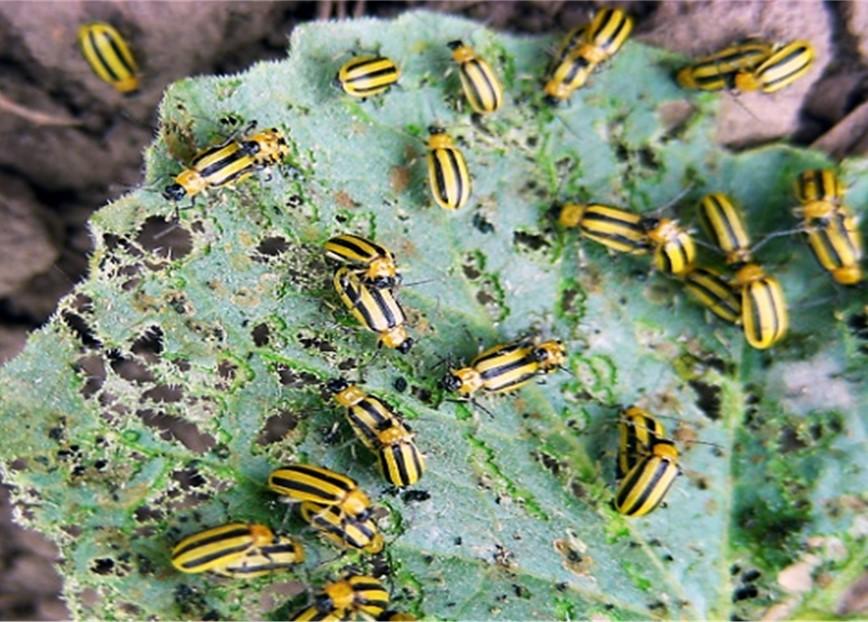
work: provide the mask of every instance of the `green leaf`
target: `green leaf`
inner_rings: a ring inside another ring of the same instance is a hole
[[[683,93],[670,77],[682,59],[633,41],[561,109],[542,104],[540,81],[554,39],[499,35],[462,19],[417,12],[393,20],[306,24],[293,31],[289,60],[257,65],[243,75],[182,80],[168,91],[161,110],[163,133],[176,154],[219,142],[230,132],[218,120],[227,116],[287,130],[295,164],[199,199],[175,230],[164,232],[174,210],[158,192],[182,166],[159,140],[147,151],[147,184],[95,214],[90,277],[62,302],[54,320],[31,336],[26,351],[0,373],[3,478],[13,485],[20,520],[58,542],[68,604],[78,618],[280,618],[307,601],[300,584],[319,585],[349,564],[370,571],[370,560],[323,545],[263,487],[269,470],[289,460],[307,460],[352,474],[382,507],[388,545],[384,565],[397,609],[451,619],[702,618],[756,617],[777,601],[813,617],[833,614],[836,600],[866,561],[864,529],[856,519],[865,509],[865,290],[838,290],[797,238],[778,238],[762,248],[760,259],[781,281],[791,306],[792,328],[787,340],[767,353],[747,348],[739,329],[712,320],[642,259],[617,255],[552,226],[551,207],[566,200],[591,199],[649,212],[691,186],[687,207],[707,191],[729,192],[745,207],[753,236],[795,227],[791,182],[801,169],[832,164],[818,153],[777,144],[734,155],[712,141],[717,96]],[[370,235],[394,250],[413,285],[400,290],[419,344],[406,356],[375,349],[376,337],[357,326],[332,291],[320,244],[341,230]],[[303,573],[241,582],[178,574],[169,563],[169,548],[180,536],[229,520],[257,520],[301,534],[311,560]],[[626,520],[612,510],[617,409],[635,401],[663,416],[677,440],[700,439],[717,447],[681,442],[683,472],[664,507],[643,519]],[[478,348],[533,331],[562,338],[570,350],[568,370],[510,396],[482,400],[487,411],[448,401],[437,387],[444,360],[468,361]],[[430,467],[414,494],[390,492],[320,384],[336,374],[358,381],[400,408],[411,420]],[[470,208],[451,214],[434,206],[425,183],[423,130],[434,120],[459,138],[475,183]],[[459,37],[471,43],[502,73],[508,95],[504,109],[487,119],[471,118],[444,43]],[[355,51],[378,51],[401,63],[401,86],[365,102],[350,101],[330,84],[338,66]],[[816,558],[817,579],[800,597],[784,594],[776,573],[808,556]],[[868,160],[854,159],[839,164],[855,211],[868,204]],[[399,376],[409,380],[409,393],[392,388]],[[757,586],[757,597],[743,599],[745,584]],[[680,217],[694,223],[690,206]],[[337,441],[328,432],[340,422]]]

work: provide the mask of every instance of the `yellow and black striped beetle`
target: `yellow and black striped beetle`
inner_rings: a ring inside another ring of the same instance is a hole
[[[803,171],[796,180],[796,195],[802,205],[794,210],[795,214],[802,219],[801,228],[814,255],[821,267],[830,273],[836,282],[843,285],[855,285],[862,281],[861,259],[863,255],[863,244],[857,221],[847,206],[843,204],[844,186],[833,170],[826,169]]]
[[[492,394],[509,392],[519,389],[537,376],[547,374],[562,367],[566,359],[566,351],[560,340],[551,340],[536,344],[526,339],[494,346],[476,356],[468,367],[452,370],[441,380],[441,385],[444,389],[466,396],[481,390]]]
[[[250,149],[244,147],[234,139],[223,144],[206,150],[196,157],[189,168],[183,171],[175,177],[175,182],[164,189],[163,197],[172,201],[179,201],[186,197],[192,198],[209,189],[233,185],[245,179],[254,173],[257,167],[254,156],[249,153]]]
[[[619,51],[632,31],[634,20],[621,9],[607,8],[599,9],[585,30],[583,38],[577,49],[581,56],[595,65],[610,59]]]
[[[325,507],[335,506],[348,519],[364,522],[371,516],[373,510],[370,499],[352,478],[323,467],[307,464],[295,463],[276,469],[270,473],[267,484],[270,489],[291,501],[312,503]]]
[[[331,259],[353,267],[364,281],[380,289],[397,287],[401,283],[402,277],[398,270],[394,254],[388,249],[381,245],[360,236],[345,233],[331,238],[324,245],[326,256]]]
[[[767,275],[761,267],[753,262],[739,268],[734,276],[733,285],[741,294],[742,322],[745,336],[749,344],[756,349],[767,349],[784,337],[788,328],[788,315],[786,303],[780,284],[773,276]]]
[[[562,54],[553,65],[543,89],[547,102],[554,105],[561,103],[570,98],[572,94],[586,83],[595,68],[595,64],[587,60],[578,49],[571,49]]]
[[[83,55],[95,74],[118,91],[126,95],[135,93],[139,89],[138,66],[126,42],[119,32],[111,25],[101,22],[95,22],[81,26],[78,31],[78,38]]]
[[[742,320],[741,299],[726,280],[718,272],[706,267],[696,266],[681,277],[684,283],[685,288],[691,296],[717,316],[725,321],[740,325]]]
[[[362,99],[379,94],[386,91],[400,79],[400,70],[393,60],[381,56],[361,55],[352,58],[339,68],[335,78],[336,82],[342,89],[346,93],[353,97]]]
[[[645,410],[635,405],[626,408],[622,411],[619,420],[619,444],[616,475],[619,480],[625,476],[644,456],[650,455],[653,444],[665,438],[665,431],[663,425]]]
[[[453,139],[443,128],[432,126],[429,130],[427,162],[429,186],[435,202],[445,210],[457,210],[463,208],[468,202],[472,188],[472,180],[463,153],[454,143]]]
[[[809,209],[826,210],[825,206],[813,206],[814,203],[832,204],[837,207],[841,203],[845,194],[844,185],[836,173],[830,169],[810,169],[801,172],[798,176],[795,183],[795,194],[803,209]]]
[[[341,267],[334,273],[333,284],[341,300],[356,319],[369,330],[379,335],[378,343],[405,355],[412,347],[415,341],[408,335],[405,325],[406,319],[403,309],[391,290],[368,287],[349,267]]]
[[[750,240],[741,211],[725,193],[712,193],[703,197],[699,203],[699,215],[704,227],[714,243],[724,254],[725,261],[728,265],[752,262],[752,254]]]
[[[677,276],[684,274],[691,269],[696,257],[696,246],[691,234],[687,231],[674,219],[644,217],[641,221],[641,225],[654,251],[654,262],[656,267],[663,272]]]
[[[643,219],[641,215],[617,207],[596,203],[584,204],[568,203],[561,208],[557,223],[566,228],[578,227],[582,235],[615,251],[630,254],[647,254],[651,247],[643,223]]]
[[[385,543],[373,518],[368,517],[363,520],[358,520],[347,518],[338,505],[324,506],[309,502],[303,502],[300,507],[300,513],[303,519],[314,528],[327,540],[339,547],[356,549],[369,554],[376,554],[382,551]]]
[[[241,142],[242,149],[253,158],[255,164],[260,167],[267,167],[281,164],[290,153],[290,148],[285,136],[282,131],[276,128],[269,128],[243,138]]]
[[[673,442],[664,438],[652,442],[648,454],[638,460],[621,481],[616,492],[615,507],[618,512],[626,516],[637,517],[646,515],[655,509],[663,500],[680,472],[678,464],[678,452]]]
[[[447,44],[452,51],[453,60],[459,65],[459,75],[464,93],[472,109],[479,114],[486,114],[494,112],[501,106],[503,99],[503,88],[497,76],[488,63],[476,53],[474,49],[458,39]]]
[[[383,613],[389,602],[391,596],[379,580],[371,576],[349,574],[337,581],[329,583],[314,598],[314,603],[309,607],[293,615],[291,619],[297,621],[341,620],[356,615],[366,619],[375,619]]]
[[[386,480],[397,487],[405,487],[415,484],[421,477],[425,469],[425,460],[415,443],[413,435],[404,422],[402,417],[383,401],[355,385],[351,385],[341,379],[332,379],[326,387],[333,394],[335,401],[346,409],[346,417],[356,435],[367,448],[377,454],[380,468]]]
[[[271,529],[265,525],[242,523],[229,523],[221,526],[211,528],[185,537],[174,546],[171,555],[172,564],[178,570],[185,573],[199,573],[219,569],[236,562],[254,549],[271,545],[277,542]]]
[[[716,91],[733,88],[735,75],[741,71],[751,71],[772,54],[774,48],[771,44],[760,41],[747,41],[731,45],[719,51],[696,60],[690,65],[679,70],[676,77],[678,84],[684,88],[711,91]]]
[[[753,69],[737,71],[734,79],[735,87],[738,91],[753,91],[760,90],[766,93],[773,93],[791,84],[810,70],[815,54],[812,44],[806,40],[796,40],[778,48],[767,58]]]
[[[289,536],[277,536],[273,543],[252,548],[240,558],[226,565],[212,569],[212,573],[233,578],[251,579],[273,573],[287,570],[304,562],[305,556],[301,542]]]

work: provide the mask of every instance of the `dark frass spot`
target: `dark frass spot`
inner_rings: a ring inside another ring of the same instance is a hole
[[[263,347],[268,345],[270,337],[270,329],[266,323],[261,323],[256,325],[255,325],[251,332],[251,334],[254,344],[258,347]]]
[[[474,227],[481,233],[486,234],[493,233],[495,229],[494,225],[485,218],[480,212],[476,212],[472,219],[472,223]]]
[[[273,415],[266,420],[264,424],[261,432],[257,439],[257,443],[261,445],[268,445],[283,440],[286,435],[297,427],[299,419],[295,413],[287,410],[280,410],[277,414]]]
[[[697,380],[690,380],[688,384],[693,388],[697,395],[696,405],[710,420],[718,420],[721,415],[721,390],[719,386],[713,385]]]
[[[513,244],[517,247],[525,247],[533,251],[541,250],[539,249],[550,247],[549,241],[543,235],[522,231],[515,231],[513,237]]]

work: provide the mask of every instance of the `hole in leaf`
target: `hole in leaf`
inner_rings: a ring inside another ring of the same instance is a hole
[[[97,393],[102,386],[106,378],[105,361],[101,356],[95,355],[91,355],[82,357],[76,360],[73,366],[76,372],[86,380],[80,390],[83,397],[88,398]]]
[[[175,222],[168,222],[158,215],[147,218],[139,230],[136,240],[142,247],[160,257],[168,259],[181,259],[192,251],[192,237],[189,231],[180,226]]]
[[[105,233],[103,236],[103,241],[110,254],[115,254],[119,250],[128,255],[137,258],[142,257],[141,251],[130,243],[125,237],[110,233]]]
[[[120,277],[129,277],[121,283],[121,288],[125,291],[132,291],[141,283],[141,279],[140,275],[142,271],[142,264],[138,263],[126,265],[117,270],[117,275]]]
[[[303,371],[296,371],[285,365],[279,365],[276,369],[281,385],[293,388],[303,388],[319,382],[319,378],[311,373]]]
[[[266,322],[255,325],[251,333],[254,344],[258,347],[263,347],[269,344],[270,330]]]
[[[62,313],[63,321],[73,332],[85,348],[97,349],[102,347],[101,342],[96,338],[93,330],[81,316],[68,311]]]
[[[462,265],[462,270],[465,276],[469,280],[476,280],[481,276],[484,265],[484,258],[478,253],[468,253]]]
[[[88,609],[93,609],[97,607],[103,598],[95,588],[84,588],[78,595],[78,599],[82,606]]]
[[[91,564],[91,571],[97,574],[104,575],[112,573],[115,566],[114,560],[110,558],[101,558],[94,560]]]
[[[154,325],[147,328],[140,336],[136,338],[131,347],[131,351],[135,354],[139,355],[149,363],[156,364],[160,359],[158,355],[163,351],[163,332],[159,326]]]
[[[124,357],[116,350],[111,350],[106,353],[110,361],[112,370],[119,376],[127,381],[139,384],[149,383],[154,381],[154,377],[143,363],[131,357]]]
[[[179,402],[183,397],[183,387],[180,385],[167,385],[159,384],[141,394],[143,398],[152,400],[161,403],[168,403]]]
[[[142,615],[143,611],[141,608],[134,604],[127,602],[122,602],[117,607],[131,618],[136,619],[141,619],[145,616]]]
[[[185,469],[174,471],[171,476],[179,484],[182,489],[201,488],[208,483],[206,478],[194,467],[190,467]]]
[[[332,353],[336,352],[336,348],[328,341],[319,337],[316,333],[312,332],[308,334],[299,331],[297,338],[303,347],[307,349],[313,349],[325,353]]]
[[[757,597],[759,593],[757,588],[753,585],[739,586],[733,593],[732,600],[736,602],[753,598]]]
[[[84,294],[78,293],[74,298],[71,305],[73,309],[83,314],[88,314],[93,312],[94,308],[92,299]]]
[[[639,162],[641,166],[653,170],[657,170],[660,168],[661,164],[656,153],[649,146],[643,146],[638,152]]]
[[[289,247],[287,240],[284,238],[279,236],[264,238],[257,247],[256,250],[258,254],[267,258],[277,256],[287,251]],[[260,258],[254,257],[255,260]]]
[[[165,441],[176,440],[192,451],[199,454],[207,452],[216,445],[216,439],[210,435],[202,432],[192,423],[173,416],[167,415],[162,412],[156,412],[149,409],[136,411],[141,418],[144,424],[160,431],[160,437]]]
[[[135,510],[134,515],[137,522],[143,522],[158,521],[163,518],[163,512],[159,510],[146,505],[140,507]]]
[[[217,371],[220,379],[215,386],[220,389],[227,390],[230,388],[237,376],[238,370],[238,366],[230,360],[224,359],[218,363]]]
[[[277,414],[270,417],[265,421],[263,428],[257,439],[258,445],[268,445],[283,440],[286,435],[297,427],[299,419],[295,413],[287,410],[280,410]]]

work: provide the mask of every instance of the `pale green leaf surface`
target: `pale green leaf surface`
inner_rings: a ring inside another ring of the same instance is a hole
[[[716,96],[684,94],[670,78],[678,57],[632,42],[563,108],[543,106],[538,85],[553,41],[494,34],[468,21],[425,13],[409,13],[396,20],[309,24],[295,29],[287,62],[259,64],[241,76],[185,80],[170,88],[161,110],[167,136],[193,150],[226,138],[218,119],[229,114],[289,132],[294,164],[197,201],[181,218],[193,249],[179,260],[142,247],[137,232],[147,218],[173,214],[158,192],[180,168],[161,141],[147,152],[148,185],[95,214],[91,275],[75,292],[94,301],[90,309],[67,297],[54,321],[31,337],[27,350],[1,373],[4,479],[13,485],[23,521],[59,542],[67,597],[75,616],[185,618],[283,617],[305,602],[269,585],[294,581],[290,574],[243,583],[177,574],[167,561],[171,543],[184,534],[229,520],[258,520],[302,534],[311,559],[298,581],[320,583],[351,562],[370,570],[364,557],[344,556],[316,540],[263,486],[269,470],[290,459],[310,460],[349,473],[384,506],[389,582],[398,608],[441,619],[538,619],[756,616],[783,596],[774,582],[776,571],[799,559],[810,536],[845,542],[847,554],[825,561],[839,593],[866,558],[856,517],[866,508],[864,338],[856,336],[864,292],[836,290],[797,237],[775,239],[760,251],[762,263],[781,280],[792,307],[790,337],[766,354],[747,348],[738,329],[711,320],[642,258],[618,257],[551,226],[550,207],[567,199],[591,199],[648,211],[667,202],[692,183],[679,217],[692,224],[694,201],[706,191],[727,191],[745,206],[754,236],[793,227],[791,182],[798,170],[831,164],[818,154],[777,144],[734,156],[712,144]],[[429,281],[400,291],[419,343],[408,356],[374,351],[375,337],[360,330],[335,297],[319,246],[343,229],[370,235],[394,249],[409,281]],[[627,521],[612,511],[617,408],[635,402],[682,421],[665,420],[679,439],[695,436],[720,448],[682,443],[684,475],[670,493],[668,505],[646,518]],[[410,417],[430,466],[419,487],[428,497],[388,491],[369,456],[344,426],[335,442],[327,433],[342,414],[324,398],[320,382],[339,374],[363,382]],[[569,369],[512,396],[483,401],[492,415],[444,400],[436,386],[444,357],[466,362],[477,349],[532,330],[564,339],[570,351]],[[424,164],[424,129],[435,121],[459,138],[475,181],[471,207],[452,215],[435,206],[428,195]],[[505,75],[508,103],[493,118],[474,122],[461,102],[445,41],[467,39]],[[401,86],[367,102],[351,101],[330,84],[336,70],[352,51],[377,51],[400,61]],[[867,161],[851,160],[840,164],[856,212],[868,204]],[[740,579],[732,567],[761,569],[759,598],[732,603]],[[261,443],[266,420],[279,415],[295,424],[278,442]],[[70,312],[82,317],[101,346],[85,345],[61,318]],[[676,128],[664,126],[667,107],[689,100],[694,113]],[[834,608],[833,597],[817,588],[805,597],[806,612]],[[255,249],[271,236],[285,238],[288,250],[267,258]],[[136,359],[146,374],[133,378],[110,365],[120,357]],[[132,344],[159,328],[161,349],[154,355]],[[256,346],[251,332],[260,323],[269,327],[268,344]],[[719,391],[721,408],[708,408],[697,391]],[[174,401],[156,401],[155,385],[174,386]],[[94,360],[107,369],[103,384],[87,379]],[[154,425],[155,417],[173,417],[176,433]],[[413,390],[399,395],[391,386],[401,375]]]

